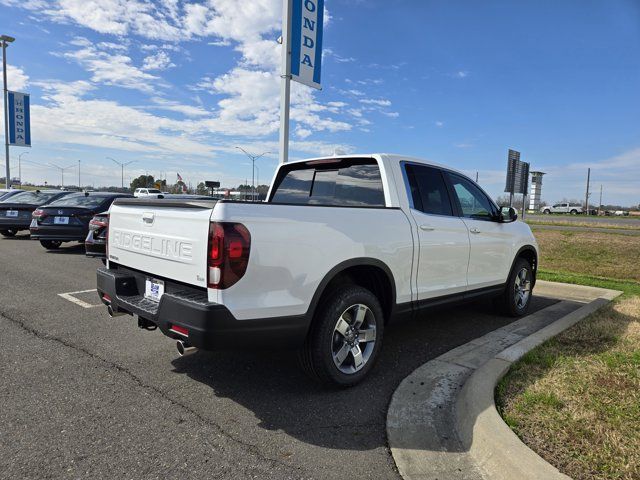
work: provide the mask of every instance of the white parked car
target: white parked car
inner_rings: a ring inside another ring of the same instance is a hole
[[[150,188],[137,188],[134,192],[134,197],[145,197],[160,198],[164,195],[162,191],[158,189]]]
[[[157,200],[145,198],[117,200],[110,209],[107,267],[97,270],[97,290],[111,315],[134,314],[141,328],[159,328],[166,335],[177,340],[179,354],[221,347],[298,347],[303,368],[321,382],[345,386],[357,383],[370,371],[380,351],[387,323],[397,318],[422,314],[430,306],[491,296],[504,313],[515,316],[525,315],[529,306],[538,263],[538,247],[527,223],[516,221],[514,209],[500,209],[476,183],[458,171],[426,161],[398,155],[377,154],[312,159],[288,163],[278,167],[266,202],[251,203],[228,200]]]

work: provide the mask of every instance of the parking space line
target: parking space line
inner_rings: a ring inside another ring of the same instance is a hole
[[[102,306],[102,304],[98,304],[96,305],[85,302],[73,296],[73,295],[85,293],[96,292],[96,289],[88,289],[90,290],[77,291],[73,292],[61,293],[57,295],[67,300],[84,308],[93,308]]]

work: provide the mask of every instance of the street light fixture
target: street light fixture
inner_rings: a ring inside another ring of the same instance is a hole
[[[1,35],[0,38],[2,50],[3,76],[3,95],[4,115],[5,137],[5,155],[6,169],[5,188],[9,189],[10,183],[10,175],[9,152],[9,130],[8,123],[9,121],[8,116],[7,93],[7,74],[6,49],[10,43],[14,42],[16,38],[6,35]]]
[[[237,146],[235,148],[239,149],[246,154],[248,158],[252,161],[252,201],[256,200],[255,199],[255,161],[260,158],[268,154],[273,153],[269,151],[256,155],[251,154],[241,147]]]
[[[61,167],[55,164],[51,163],[49,165],[60,170],[61,174],[61,186],[64,190],[64,171],[71,168],[74,168],[75,166],[74,164],[66,167]]]
[[[111,160],[115,163],[121,166],[121,188],[124,189],[124,167],[130,165],[130,164],[135,162],[137,160],[133,160],[125,163],[120,162],[116,160],[111,157],[106,157],[106,158]]]

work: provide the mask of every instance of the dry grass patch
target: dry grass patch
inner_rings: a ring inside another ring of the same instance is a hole
[[[547,225],[564,226],[577,227],[602,228],[612,229],[631,230],[640,230],[640,221],[638,225],[596,221],[591,220],[575,221],[571,221],[561,218],[546,218],[542,219],[536,218],[527,218],[525,222],[533,226],[538,225]]]
[[[612,278],[640,281],[640,269],[637,264],[640,260],[640,237],[618,234],[591,232],[581,232],[546,230],[533,230],[540,247],[540,268],[547,270],[559,272],[567,272]]]
[[[525,443],[549,462],[574,479],[640,479],[640,296],[625,298],[602,309],[552,340],[533,350],[517,363],[497,387],[496,402],[503,417]]]

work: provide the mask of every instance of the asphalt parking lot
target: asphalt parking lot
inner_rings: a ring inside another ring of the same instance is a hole
[[[389,399],[400,381],[417,367],[452,348],[509,323],[511,319],[495,315],[487,302],[435,311],[418,320],[392,325],[386,331],[382,356],[373,373],[359,386],[346,390],[324,390],[305,377],[298,368],[294,352],[253,351],[201,352],[179,359],[173,342],[157,332],[140,331],[128,315],[110,320],[94,292],[96,268],[101,262],[84,257],[84,246],[71,246],[49,252],[23,234],[13,239],[0,239],[0,358],[3,378],[0,389],[0,470],[4,478],[323,478],[399,478],[386,443],[385,420]],[[533,297],[533,311],[552,305],[556,300]]]

